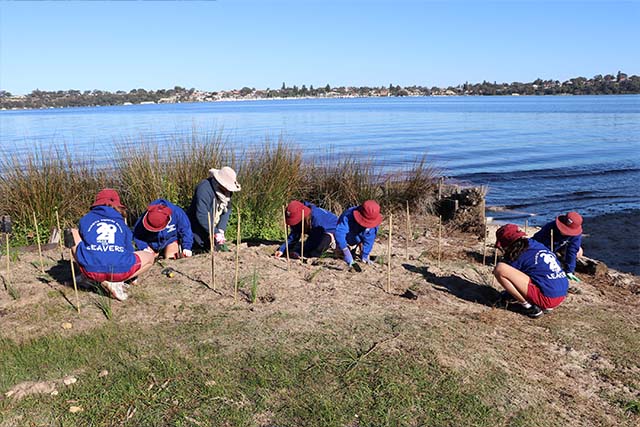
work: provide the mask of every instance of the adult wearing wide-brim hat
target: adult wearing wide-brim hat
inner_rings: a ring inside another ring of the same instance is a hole
[[[209,217],[213,225],[214,245],[215,250],[222,251],[228,251],[225,236],[225,232],[232,210],[231,199],[233,193],[241,191],[241,187],[237,180],[236,171],[228,166],[218,169],[214,168],[209,170],[209,177],[199,182],[195,188],[193,197],[187,213],[192,229],[195,247],[205,250],[211,248],[209,222]]]
[[[369,264],[372,263],[370,256],[377,234],[379,226],[382,221],[382,217],[379,204],[373,200],[368,200],[357,206],[348,208],[340,215],[336,229],[335,236],[337,248],[344,254],[344,260],[350,267],[354,262],[351,250],[356,247],[361,247],[361,257],[362,261]]]
[[[97,194],[89,212],[79,220],[79,228],[72,230],[75,242],[72,253],[80,268],[82,274],[81,279],[99,283],[113,298],[123,301],[129,298],[125,289],[124,281],[132,280],[149,270],[154,261],[154,255],[144,251],[134,251],[131,231],[124,220],[125,206],[121,203],[119,195],[115,189],[105,188]]]
[[[563,263],[565,270],[568,274],[569,279],[578,282],[580,281],[575,274],[577,258],[583,256],[583,251],[581,247],[583,218],[578,212],[572,211],[564,215],[560,215],[554,220],[544,225],[532,238],[541,243],[555,252]],[[553,248],[551,248],[552,240],[551,235],[553,231]]]
[[[138,220],[134,226],[134,241],[138,249],[149,251],[155,254],[162,254],[166,258],[175,258],[188,257],[192,256],[193,236],[190,222],[184,210],[178,206],[164,199],[156,199],[149,204],[146,211]]]
[[[502,296],[502,303],[514,302],[521,305],[523,313],[533,318],[540,317],[545,311],[549,312],[561,304],[566,297],[568,289],[567,275],[563,270],[555,254],[541,243],[535,240],[527,238],[525,233],[514,224],[507,224],[496,230],[496,242],[495,246],[503,252],[503,261],[498,263],[494,269],[493,273],[499,283],[506,291]]]
[[[335,240],[334,235],[338,219],[336,215],[309,202],[304,201],[292,200],[287,206],[285,210],[285,222],[291,229],[287,239],[287,243],[283,243],[274,254],[276,258],[281,257],[284,253],[288,244],[289,252],[293,258],[299,258],[301,251],[301,244],[303,217],[304,219],[304,233],[309,236],[304,243],[304,253],[305,257],[319,257],[327,250],[331,248],[335,249]]]

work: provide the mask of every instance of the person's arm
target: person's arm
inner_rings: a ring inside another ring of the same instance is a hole
[[[349,232],[349,227],[348,216],[345,212],[340,216],[336,227],[334,236],[336,241],[337,248],[343,251],[344,249],[348,248],[347,239],[347,235]]]
[[[296,227],[291,227],[291,231],[288,236],[287,241],[287,242],[282,244],[279,249],[278,251],[283,254],[285,254],[286,249],[286,245],[288,245],[290,251],[294,244],[298,242],[300,240],[301,234],[301,226],[300,229],[296,229]]]
[[[568,241],[565,256],[566,272],[573,274],[575,271],[577,254],[580,248],[582,236],[580,235],[570,238]]]
[[[144,231],[142,230],[143,226],[140,218],[136,223],[134,229],[133,237],[133,241],[135,245],[138,250],[144,250],[148,248],[149,244],[141,238],[144,234]]]
[[[378,231],[378,227],[369,230],[362,233],[362,261],[369,261],[369,256],[373,248],[376,236]]]
[[[218,222],[215,226],[215,233],[220,233],[221,231],[223,235],[226,229],[232,212],[232,205],[230,201],[227,206],[227,210],[222,213]]]
[[[208,233],[210,232],[209,225],[209,216],[213,221],[212,201],[215,196],[211,187],[208,181],[205,181],[198,185],[194,196],[196,199],[196,210],[195,214],[198,224]]]
[[[178,208],[174,210],[174,214],[176,219],[176,223],[178,238],[183,250],[191,250],[193,245],[193,236],[190,222],[185,212],[181,208],[177,207]]]

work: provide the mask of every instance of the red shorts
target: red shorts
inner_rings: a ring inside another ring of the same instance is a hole
[[[566,296],[554,297],[549,297],[545,296],[541,293],[540,288],[536,285],[530,280],[527,291],[527,295],[526,298],[530,303],[534,304],[543,309],[551,309],[556,307],[560,305],[564,300]]]
[[[94,281],[99,282],[108,281],[115,282],[119,282],[124,281],[134,276],[137,271],[141,269],[141,261],[138,255],[134,253],[136,260],[134,264],[129,271],[121,273],[113,273],[91,272],[87,272],[81,265],[80,268],[81,272],[88,278]]]

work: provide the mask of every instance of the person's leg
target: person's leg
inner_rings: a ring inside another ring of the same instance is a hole
[[[326,233],[322,233],[322,236],[319,237],[319,241],[317,245],[309,251],[308,257],[320,257],[323,253],[325,251],[330,248],[332,241],[331,236]]]
[[[499,262],[497,266],[494,269],[493,273],[500,285],[519,302],[524,303],[528,301],[526,299],[530,277],[524,273],[503,262]]]
[[[139,259],[141,264],[140,269],[131,277],[137,277],[142,274],[146,273],[152,266],[155,260],[155,254],[145,251],[136,251],[135,253]]]
[[[175,256],[179,254],[179,246],[178,241],[174,241],[166,246],[164,250],[164,255],[165,259],[171,259],[178,258]]]

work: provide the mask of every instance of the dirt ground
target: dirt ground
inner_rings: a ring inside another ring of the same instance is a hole
[[[540,319],[532,320],[516,312],[493,307],[500,291],[491,274],[494,257],[493,248],[475,237],[444,227],[439,244],[437,219],[424,217],[413,225],[412,238],[407,244],[405,218],[395,218],[390,271],[386,263],[388,229],[385,222],[372,254],[384,259],[384,264],[362,267],[362,272],[349,271],[342,260],[327,258],[312,260],[305,264],[271,257],[279,242],[242,242],[239,252],[238,274],[241,287],[234,302],[235,252],[216,254],[216,290],[212,287],[209,254],[203,254],[187,259],[159,263],[129,291],[130,299],[125,302],[112,301],[115,322],[146,324],[195,321],[200,316],[214,316],[222,313],[255,325],[256,334],[250,340],[236,339],[228,348],[251,347],[253,340],[273,340],[273,334],[259,333],[265,319],[281,316],[281,332],[276,339],[286,342],[287,332],[339,330],[346,334],[372,316],[382,313],[389,319],[390,330],[370,338],[376,342],[398,333],[399,338],[384,343],[389,347],[398,346],[418,331],[429,331],[430,341],[423,343],[433,350],[442,364],[464,372],[472,379],[474,370],[485,369],[488,364],[504,368],[513,375],[507,380],[517,384],[518,396],[488,396],[499,406],[506,400],[529,405],[536,402],[552,405],[567,426],[598,425],[616,425],[621,410],[606,396],[619,396],[628,400],[640,399],[640,354],[627,354],[625,349],[607,341],[608,331],[623,326],[633,339],[640,340],[640,280],[638,276],[613,270],[603,277],[580,275],[583,281],[560,308]],[[11,266],[7,277],[4,256],[0,268],[4,280],[20,293],[14,300],[5,289],[0,289],[0,336],[19,342],[48,334],[77,334],[109,322],[95,304],[97,294],[90,290],[79,290],[81,312],[78,316],[72,308],[76,301],[71,280],[67,251],[64,262],[60,260],[60,251],[55,249],[44,252],[45,273],[40,273],[37,252],[23,252]],[[589,241],[609,237],[594,227],[584,243],[593,257],[602,241],[589,247]],[[250,303],[250,284],[254,279],[258,282],[256,303]],[[175,268],[175,275],[171,278],[161,274],[165,266]],[[402,297],[408,289],[418,296],[416,300]],[[625,370],[623,377],[606,374],[612,371]],[[65,322],[73,324],[71,329],[62,329]],[[632,228],[634,221],[627,219],[623,222]]]

